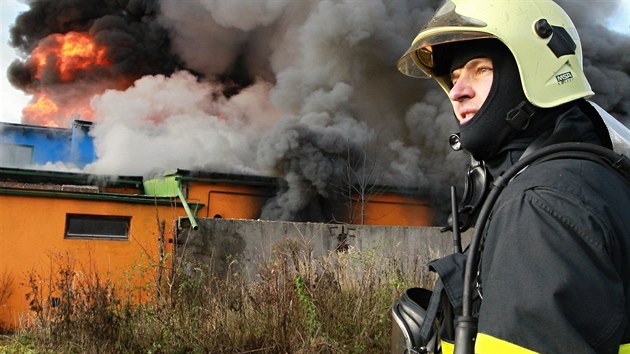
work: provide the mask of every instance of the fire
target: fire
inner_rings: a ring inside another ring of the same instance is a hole
[[[37,92],[31,101],[31,103],[22,110],[23,118],[24,123],[35,125],[39,125],[53,127],[67,127],[70,120],[77,117],[83,120],[88,120],[92,118],[93,112],[89,104],[89,100],[91,99],[91,95],[75,98],[64,104],[58,102],[59,100],[43,92]]]
[[[30,59],[34,67],[34,76],[38,84],[33,91],[34,96],[29,105],[23,109],[23,122],[30,124],[61,127],[67,126],[72,117],[78,116],[85,120],[90,120],[93,115],[90,103],[91,98],[109,88],[118,88],[130,84],[128,80],[110,77],[107,69],[111,64],[106,55],[107,48],[95,42],[93,38],[87,33],[69,32],[65,34],[53,34],[43,39],[33,51]],[[98,81],[92,79],[100,76]]]
[[[30,123],[37,123],[41,125],[52,126],[57,126],[53,120],[46,118],[57,113],[59,109],[56,103],[51,100],[48,96],[44,95],[40,95],[33,98],[33,102],[23,109],[23,115],[27,117],[33,122]]]
[[[49,36],[32,52],[31,56],[36,66],[36,70],[35,77],[41,80],[44,70],[50,70],[51,66],[56,70],[60,77],[61,81],[70,81],[76,79],[78,74],[87,70],[99,67],[105,67],[111,65],[106,56],[106,48],[95,43],[92,37],[88,33],[69,32],[63,35],[61,34],[53,34]]]

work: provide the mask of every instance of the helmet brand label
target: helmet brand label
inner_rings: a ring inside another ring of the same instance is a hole
[[[573,77],[571,72],[567,72],[556,75],[556,79],[559,85],[561,85],[572,81]]]

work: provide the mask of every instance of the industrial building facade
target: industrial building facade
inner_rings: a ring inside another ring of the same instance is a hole
[[[88,270],[110,280],[119,287],[139,288],[154,281],[157,262],[174,251],[177,224],[184,220],[194,227],[197,218],[258,219],[265,203],[276,194],[278,182],[275,178],[174,169],[152,179],[135,176],[98,176],[86,174],[18,168],[14,165],[24,165],[20,158],[29,157],[30,164],[65,160],[81,167],[95,159],[88,133],[89,124],[80,123],[68,130],[12,125],[5,125],[1,131],[4,167],[0,167],[0,329],[13,329],[28,324],[30,313],[26,296],[31,290],[27,279],[30,273],[50,274],[56,260],[65,259],[77,267],[77,276]],[[371,225],[425,226],[432,225],[431,209],[423,198],[384,189],[361,202],[358,196],[352,197],[351,208],[340,208],[341,212],[330,219],[342,223],[360,223]],[[145,270],[130,278],[130,272],[138,267]],[[45,149],[57,149],[46,155]],[[53,300],[56,294],[47,294]]]

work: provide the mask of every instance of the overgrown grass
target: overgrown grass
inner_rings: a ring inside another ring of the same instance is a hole
[[[229,270],[226,276],[218,277],[201,265],[186,273],[177,268],[156,287],[153,283],[153,294],[139,304],[129,300],[127,291],[118,291],[114,285],[95,274],[77,277],[72,264],[60,265],[52,281],[45,282],[37,273],[29,276],[31,309],[35,315],[31,325],[10,336],[0,337],[0,352],[17,353],[108,353],[112,352],[157,353],[362,353],[389,352],[391,324],[389,314],[390,306],[406,288],[413,286],[431,286],[433,281],[422,268],[404,273],[394,260],[384,258],[377,250],[359,252],[355,249],[313,258],[310,246],[301,241],[289,239],[277,244],[270,259],[260,264],[257,278],[246,280],[237,270]],[[50,285],[49,292],[40,288],[45,283]]]

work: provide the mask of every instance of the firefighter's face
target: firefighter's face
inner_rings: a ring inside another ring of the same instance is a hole
[[[472,120],[485,101],[492,86],[493,74],[493,64],[491,58],[481,57],[472,59],[462,66],[452,71],[451,78],[453,86],[449,93],[449,97],[453,106],[455,114],[461,126]]]

